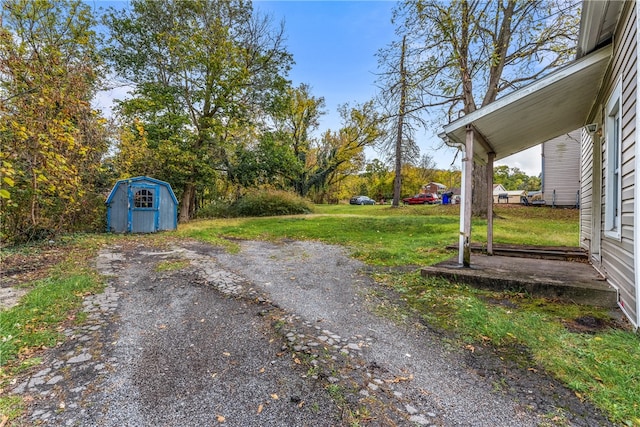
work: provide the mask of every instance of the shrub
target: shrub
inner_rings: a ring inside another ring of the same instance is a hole
[[[204,218],[221,217],[226,218],[230,217],[269,216],[290,215],[311,213],[313,209],[310,202],[292,193],[282,191],[268,190],[254,190],[246,194],[235,202],[228,204],[221,202],[214,202],[199,210],[197,216],[199,218]]]
[[[214,218],[227,218],[235,216],[231,211],[231,206],[228,202],[222,201],[214,201],[198,209],[195,217],[199,219]]]

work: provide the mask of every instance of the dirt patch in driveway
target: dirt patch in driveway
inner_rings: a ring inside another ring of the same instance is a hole
[[[97,269],[109,279],[105,294],[88,297],[84,304],[90,320],[83,326],[64,331],[69,340],[45,354],[42,364],[16,383],[11,392],[27,397],[31,403],[23,425],[55,425],[145,426],[224,425],[230,426],[449,425],[535,426],[543,423],[593,426],[610,425],[602,415],[551,379],[507,366],[488,350],[471,356],[451,348],[415,318],[397,324],[374,314],[376,301],[382,293],[361,263],[350,258],[342,248],[311,242],[265,242],[241,241],[238,254],[228,254],[220,248],[196,242],[179,242],[170,247],[158,248],[137,244],[105,248],[96,261]],[[389,303],[402,303],[392,292],[385,290]]]

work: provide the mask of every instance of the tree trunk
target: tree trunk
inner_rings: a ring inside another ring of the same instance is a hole
[[[493,190],[488,188],[487,179],[488,169],[488,165],[483,165],[475,164],[473,170],[473,180],[472,203],[473,216],[483,218],[487,218],[488,208],[488,192]]]
[[[401,55],[400,60],[400,102],[398,115],[397,132],[395,151],[395,168],[394,191],[392,206],[394,207],[398,207],[400,202],[401,186],[402,153],[403,131],[406,102],[406,72],[404,64],[406,45],[406,34],[403,38]]]
[[[485,106],[495,101],[498,94],[498,85],[502,77],[508,47],[511,43],[512,33],[511,25],[516,4],[516,0],[509,0],[503,11],[503,14],[499,32],[492,57],[498,59],[491,66],[489,72],[489,84],[482,105]],[[494,189],[488,187],[487,181],[489,173],[493,174],[493,170],[489,170],[488,165],[476,165],[474,169],[474,186],[472,206],[474,216],[487,219],[489,206],[488,199]]]
[[[195,185],[191,183],[187,183],[184,188],[182,199],[180,207],[179,218],[180,223],[188,222],[191,218],[192,214],[194,210],[195,192]]]

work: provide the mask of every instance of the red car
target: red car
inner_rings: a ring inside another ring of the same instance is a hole
[[[411,197],[407,198],[403,198],[402,200],[404,204],[434,204],[441,203],[437,194],[427,193],[421,193]]]

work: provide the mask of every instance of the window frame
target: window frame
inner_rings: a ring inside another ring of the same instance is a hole
[[[156,197],[157,191],[153,187],[141,186],[135,186],[133,194],[133,208],[136,210],[154,210],[156,205]],[[140,202],[141,206],[138,205],[140,200],[144,199],[144,206],[142,206],[142,202]],[[138,199],[139,192],[140,194],[140,199]],[[143,191],[146,194],[141,194]]]
[[[619,79],[606,105],[605,116],[605,139],[604,143],[605,151],[605,184],[604,188],[605,196],[605,204],[604,233],[606,237],[620,241],[621,237],[622,195],[622,115],[621,82]]]

